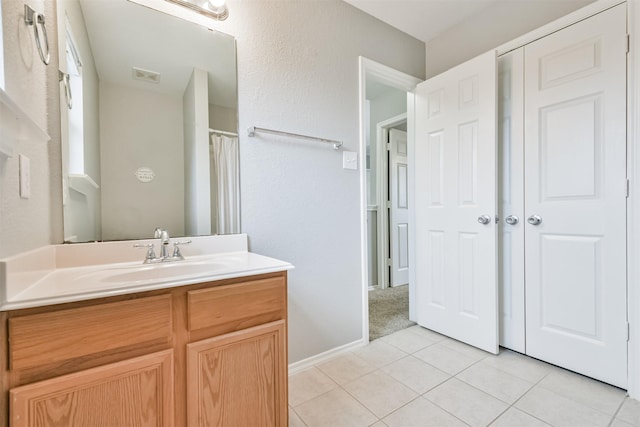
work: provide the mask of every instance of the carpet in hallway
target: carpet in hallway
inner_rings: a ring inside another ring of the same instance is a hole
[[[371,341],[416,324],[408,319],[409,308],[408,285],[395,287],[384,289],[377,289],[369,292],[369,337]]]

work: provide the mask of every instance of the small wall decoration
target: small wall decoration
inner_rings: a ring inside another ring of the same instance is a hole
[[[147,167],[139,167],[135,173],[136,176],[139,181],[145,183],[151,182],[154,178],[155,174],[152,169],[151,169]]]

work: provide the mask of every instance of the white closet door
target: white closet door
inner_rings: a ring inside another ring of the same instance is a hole
[[[416,291],[417,321],[421,325],[493,353],[498,352],[497,232],[494,220],[496,213],[496,122],[497,72],[495,52],[491,51],[418,85],[416,92],[415,127],[416,259]]]
[[[500,325],[500,345],[519,352],[525,353],[525,279],[524,228],[527,220],[524,216],[524,88],[524,53],[522,48],[499,57],[499,83],[498,87],[499,111],[498,179],[499,207],[499,241]]]
[[[525,47],[526,132],[525,137],[525,214],[541,221],[538,225],[526,224],[526,318],[527,354],[624,388],[627,380],[626,305],[626,99],[626,6],[621,5],[553,34]]]

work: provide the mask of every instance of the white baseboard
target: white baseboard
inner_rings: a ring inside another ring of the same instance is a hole
[[[369,343],[365,340],[361,339],[329,350],[319,354],[300,361],[289,364],[288,369],[288,374],[292,375],[309,368],[315,365],[326,361],[341,354],[346,353],[358,348],[363,347]]]

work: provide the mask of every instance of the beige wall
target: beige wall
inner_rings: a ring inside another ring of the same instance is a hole
[[[212,104],[209,104],[209,127],[218,130],[232,132],[237,132],[238,123],[237,110],[230,108],[223,107]]]
[[[161,227],[176,236],[184,235],[184,154],[182,112],[182,97],[172,96],[101,82],[100,87],[100,111],[102,178],[102,235],[104,240],[111,240],[152,237],[155,227]],[[139,167],[150,167],[155,174],[153,181],[146,183],[140,182],[134,174]]]

